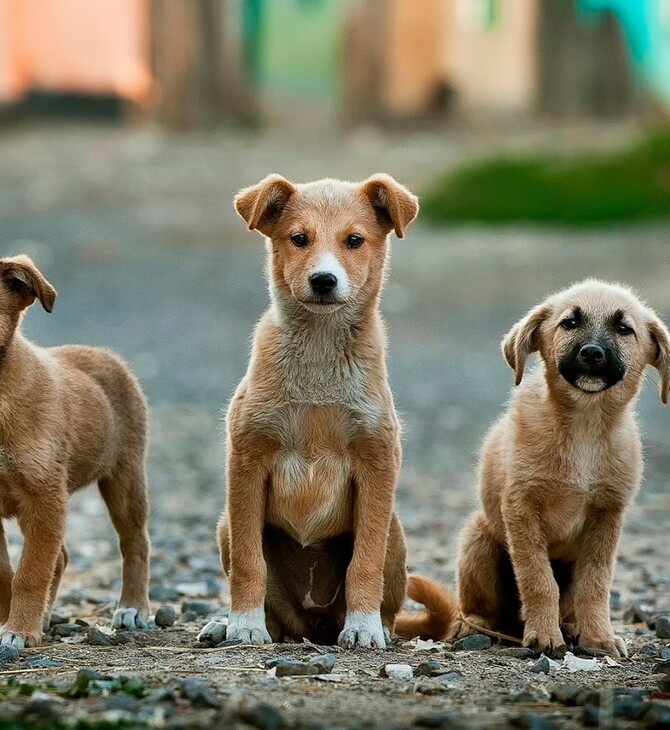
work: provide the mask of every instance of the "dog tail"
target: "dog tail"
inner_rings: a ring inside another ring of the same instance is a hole
[[[403,612],[398,615],[395,625],[395,633],[400,637],[410,639],[418,636],[423,639],[443,640],[449,635],[458,615],[458,607],[457,602],[448,589],[432,579],[417,575],[410,575],[408,579],[407,594],[411,599],[426,606],[424,611],[410,612]]]

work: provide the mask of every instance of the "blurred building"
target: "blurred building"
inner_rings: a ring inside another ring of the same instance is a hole
[[[330,108],[346,123],[468,114],[492,115],[540,112],[573,115],[623,115],[640,110],[648,98],[670,108],[670,0],[94,0],[0,0],[0,103],[19,102],[32,93],[110,95],[128,102],[143,113],[177,126],[196,126],[228,119],[252,119],[277,104],[318,105]]]

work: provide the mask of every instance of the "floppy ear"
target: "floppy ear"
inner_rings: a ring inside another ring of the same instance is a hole
[[[405,230],[416,217],[419,210],[418,198],[392,177],[386,174],[379,173],[365,181],[362,185],[362,192],[369,200],[382,227],[389,231],[394,230],[396,235],[401,240],[404,236]]]
[[[51,313],[57,296],[56,291],[40,272],[28,256],[23,255],[11,258],[0,259],[0,278],[13,294],[18,297],[21,309],[27,308],[38,298],[46,311]]]
[[[249,231],[257,229],[266,236],[270,235],[291,195],[296,192],[295,186],[280,175],[271,174],[255,185],[241,190],[234,199],[234,204],[237,212],[247,223]]]
[[[649,332],[655,345],[655,350],[652,354],[650,364],[658,370],[660,374],[660,397],[663,404],[667,404],[670,391],[670,334],[665,326],[660,319],[654,317],[648,325]]]
[[[539,327],[549,314],[549,308],[543,304],[537,306],[528,313],[524,318],[514,325],[504,338],[501,345],[503,354],[508,364],[515,371],[515,385],[519,385],[523,376],[526,361],[529,355],[537,350],[539,346],[537,339],[537,331]]]

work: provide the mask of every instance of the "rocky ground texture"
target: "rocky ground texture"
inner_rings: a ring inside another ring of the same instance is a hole
[[[0,727],[114,727],[403,728],[410,727],[485,728],[670,727],[670,537],[670,412],[659,403],[655,374],[650,373],[639,406],[647,462],[644,486],[625,523],[611,600],[615,628],[628,643],[629,659],[571,656],[554,661],[480,638],[459,647],[400,641],[387,651],[348,651],[305,644],[260,647],[198,645],[197,632],[211,616],[225,616],[229,602],[213,533],[224,496],[221,411],[245,368],[250,330],[266,303],[262,242],[233,215],[230,197],[236,189],[276,170],[299,181],[330,175],[357,179],[382,169],[419,188],[435,171],[471,153],[475,143],[424,135],[410,140],[367,134],[320,144],[236,133],[176,137],[149,130],[54,126],[3,129],[0,138],[0,253],[30,253],[60,293],[55,312],[31,311],[24,322],[27,335],[44,345],[78,342],[112,347],[125,355],[140,378],[151,403],[152,602],[156,622],[140,633],[111,631],[111,616],[120,585],[120,563],[114,534],[97,491],[93,487],[73,497],[67,536],[71,557],[44,646],[19,653],[0,649]],[[453,584],[457,532],[475,503],[477,449],[512,388],[512,374],[499,355],[499,341],[511,324],[546,293],[588,275],[624,281],[636,287],[670,322],[670,227],[663,225],[579,232],[525,228],[429,230],[417,224],[394,249],[384,308],[390,335],[389,372],[405,431],[405,457],[397,504],[408,536],[409,568]],[[12,557],[17,560],[22,542],[15,528],[10,532]]]

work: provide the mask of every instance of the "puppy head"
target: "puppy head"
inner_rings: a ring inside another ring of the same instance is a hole
[[[20,319],[20,314],[38,298],[46,312],[52,311],[56,298],[56,291],[40,272],[28,256],[23,255],[10,258],[0,258],[0,346],[5,346],[11,337]]]
[[[235,198],[235,208],[251,230],[255,229],[267,237],[270,260],[271,290],[274,296],[312,312],[327,313],[349,306],[364,305],[378,293],[382,284],[388,246],[388,234],[393,230],[400,239],[418,212],[418,199],[389,175],[378,174],[361,183],[355,183],[326,179],[304,184],[294,184],[277,175],[270,175],[255,186],[242,190]]]
[[[514,370],[516,385],[521,382],[527,357],[537,350],[545,363],[549,383],[570,392],[592,394],[602,393],[612,388],[626,401],[635,396],[640,388],[645,367],[651,365],[657,368],[661,376],[661,400],[666,404],[670,390],[670,336],[667,329],[655,313],[626,288],[593,280],[587,280],[552,296],[529,312],[505,337],[502,344],[504,357]]]

